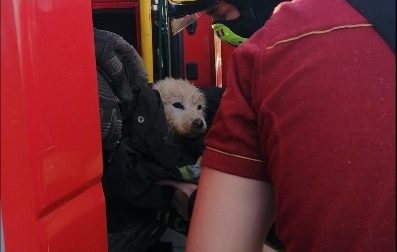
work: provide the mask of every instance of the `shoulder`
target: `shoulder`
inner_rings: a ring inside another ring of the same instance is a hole
[[[276,52],[277,58],[285,54],[285,46],[295,45],[298,41],[300,45],[293,50],[288,50],[289,53],[299,50],[309,50],[312,45],[328,47],[332,44],[332,37],[337,34],[349,35],[347,40],[355,37],[357,32],[369,32],[376,34],[375,30],[371,26],[365,18],[345,0],[292,0],[294,1],[284,2],[277,6],[272,16],[259,31],[258,31],[249,39],[235,50],[233,54],[233,61],[239,66],[239,70],[246,70],[252,76],[258,76],[259,73],[258,68],[263,68],[263,64],[267,61],[267,54]],[[271,50],[276,48],[282,50]],[[321,40],[320,44],[316,43]]]
[[[366,19],[346,1],[342,0],[294,0],[296,1],[284,2],[277,6],[271,18],[265,23],[264,27],[252,36],[247,42],[242,45],[240,50],[246,50],[251,51],[254,49],[261,51],[272,48],[281,43],[292,42],[311,35],[317,35],[326,34],[336,30],[347,30],[357,28],[366,28],[370,25]]]

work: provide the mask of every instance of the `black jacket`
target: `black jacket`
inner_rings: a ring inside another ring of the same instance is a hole
[[[161,99],[159,93],[148,85],[146,72],[142,60],[134,48],[119,36],[111,32],[94,29],[98,85],[100,104],[102,139],[104,162],[104,172],[102,181],[106,202],[107,212],[109,247],[109,251],[144,251],[158,240],[165,228],[157,219],[159,211],[170,209],[173,196],[173,189],[156,185],[155,182],[166,179],[177,180],[182,180],[178,167],[196,163],[204,148],[204,133],[194,138],[185,138],[174,139],[168,128]],[[220,88],[211,87],[202,89],[206,97],[207,103],[206,120],[209,127],[211,123],[223,92]]]
[[[174,144],[169,133],[162,103],[159,94],[148,85],[146,72],[142,60],[134,48],[119,36],[111,32],[94,29],[95,47],[99,96],[104,164],[104,171],[102,180],[106,203],[110,251],[143,251],[155,243],[165,229],[156,219],[157,211],[170,208],[174,189],[157,186],[154,182],[167,179],[181,180],[181,175],[177,167],[189,164],[194,164],[195,160],[185,153],[178,145]]]

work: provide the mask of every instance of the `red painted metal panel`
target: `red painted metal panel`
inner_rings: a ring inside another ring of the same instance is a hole
[[[106,9],[125,8],[130,8],[134,7],[138,4],[138,0],[92,0],[92,8],[95,9]]]
[[[198,79],[191,81],[198,86],[213,86],[216,84],[215,71],[214,46],[214,38],[213,31],[211,27],[211,18],[205,15],[201,15],[197,20],[197,29],[194,35],[189,35],[184,29],[184,60],[185,64],[189,62],[197,63],[198,67]]]
[[[96,3],[92,3],[92,8],[95,9],[115,9],[128,8],[132,8],[136,6],[137,4],[137,2],[100,2]]]
[[[48,1],[3,1],[1,11],[1,178],[1,204],[4,229],[5,246],[6,252],[67,251],[107,251],[105,210],[104,199],[100,182],[102,171],[99,112],[95,67],[90,1],[72,0],[58,0]]]

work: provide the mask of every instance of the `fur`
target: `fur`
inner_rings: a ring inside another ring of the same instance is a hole
[[[153,85],[153,88],[159,92],[163,103],[166,119],[171,130],[177,135],[192,137],[205,132],[207,128],[205,117],[206,103],[205,97],[201,90],[196,87],[191,83],[186,80],[180,79],[166,78],[159,81]]]

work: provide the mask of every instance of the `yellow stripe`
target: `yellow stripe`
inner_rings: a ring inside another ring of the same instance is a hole
[[[140,17],[141,37],[142,57],[144,65],[146,69],[148,77],[148,82],[152,85],[154,81],[153,66],[153,46],[152,42],[153,38],[152,33],[152,29],[151,6],[151,1],[147,0],[144,0],[139,2],[140,8]]]
[[[331,32],[335,30],[344,29],[356,28],[363,27],[371,27],[372,25],[367,23],[365,24],[347,25],[334,27],[326,30],[311,31],[311,32],[304,33],[300,35],[286,39],[275,42],[274,44],[266,48],[267,49],[271,49],[280,44],[286,43],[292,41],[298,40],[305,37],[312,35],[315,35],[327,33]]]
[[[264,161],[263,160],[255,159],[239,155],[229,153],[218,150],[207,146],[206,148],[213,151],[223,154],[230,156],[236,157],[242,159],[244,159],[256,162],[264,163]]]

